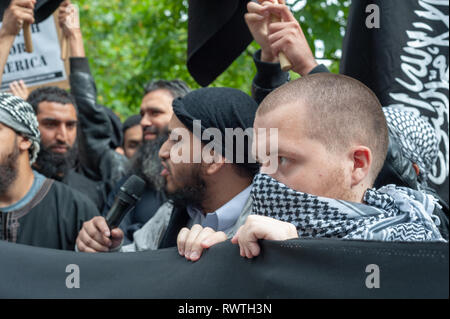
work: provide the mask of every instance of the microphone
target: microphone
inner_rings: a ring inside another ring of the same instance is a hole
[[[133,209],[136,204],[140,199],[145,189],[146,185],[145,181],[136,175],[131,175],[121,187],[113,205],[108,212],[105,219],[109,228],[112,229],[118,227],[126,214]]]

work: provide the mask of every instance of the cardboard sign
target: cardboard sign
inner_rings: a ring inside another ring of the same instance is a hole
[[[34,51],[30,53],[25,52],[25,47],[23,31],[17,36],[10,52],[4,71],[2,84],[0,90],[5,91],[9,90],[9,84],[15,81],[24,80],[30,91],[37,87],[48,85],[54,85],[65,89],[69,88],[68,77],[68,65],[61,58],[61,47],[59,33],[59,27],[56,22],[56,16],[50,16],[49,18],[38,24],[31,25]]]

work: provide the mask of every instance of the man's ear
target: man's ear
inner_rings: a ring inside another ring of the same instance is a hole
[[[211,158],[208,161],[208,163],[203,162],[204,169],[204,173],[207,175],[213,175],[217,173],[225,164],[225,158],[221,155],[220,155],[215,152],[211,154]]]
[[[21,151],[26,151],[31,147],[32,143],[28,138],[21,135],[18,135],[18,146]]]
[[[352,148],[349,154],[350,159],[352,163],[351,180],[351,187],[357,186],[359,184],[369,175],[372,164],[373,159],[371,150],[367,147],[363,146],[357,146]]]

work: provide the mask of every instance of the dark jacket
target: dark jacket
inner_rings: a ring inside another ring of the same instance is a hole
[[[65,175],[61,182],[78,191],[85,195],[95,203],[100,212],[106,201],[106,195],[104,191],[102,182],[96,182],[79,173],[76,172],[75,169],[70,169]]]
[[[279,87],[286,83],[290,80],[289,72],[282,71],[279,63],[261,62],[261,50],[258,50],[253,57],[257,72],[252,82],[252,96],[257,103],[260,104],[264,98],[274,90]],[[324,72],[329,72],[327,68],[321,64],[311,70],[309,74],[312,74]]]
[[[109,193],[114,187],[118,180],[124,176],[126,172],[128,160],[125,156],[119,154],[111,147],[114,134],[113,126],[109,117],[102,106],[97,103],[97,93],[95,83],[90,71],[87,58],[70,58],[70,65],[71,73],[70,78],[71,92],[75,99],[77,106],[81,131],[79,135],[80,141],[80,172],[88,178],[97,181],[103,182],[105,193]]]
[[[84,195],[62,183],[47,178],[35,196],[23,207],[15,211],[5,212],[0,211],[0,239],[22,244],[55,249],[70,250],[74,249],[77,236],[84,222],[89,220],[100,214],[92,201]]]

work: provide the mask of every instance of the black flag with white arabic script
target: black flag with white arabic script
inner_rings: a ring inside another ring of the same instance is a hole
[[[35,23],[39,23],[43,21],[51,15],[59,6],[63,0],[37,0],[37,1],[35,5]],[[0,7],[0,22],[2,21],[4,12],[8,7],[11,1],[12,0],[1,0]]]
[[[437,160],[428,177],[428,183],[437,190],[440,196],[448,203],[449,199],[449,33],[449,4],[447,0],[397,0],[393,1],[377,0],[354,0],[350,9],[346,35],[344,39],[340,73],[356,78],[364,83],[376,93],[383,106],[396,105],[419,114],[434,127],[440,148]]]

